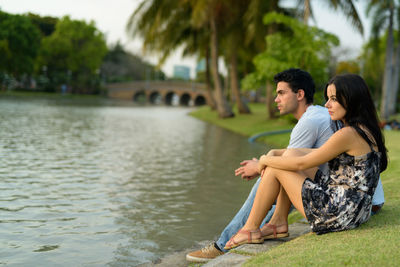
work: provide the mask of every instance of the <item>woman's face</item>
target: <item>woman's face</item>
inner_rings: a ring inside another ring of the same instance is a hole
[[[334,84],[330,84],[327,88],[327,95],[328,99],[325,105],[325,106],[328,110],[332,120],[340,120],[345,123],[344,118],[346,114],[346,110],[345,109],[338,101],[336,97],[336,88]]]

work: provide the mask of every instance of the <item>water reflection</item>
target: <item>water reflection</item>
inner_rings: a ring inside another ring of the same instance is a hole
[[[107,105],[96,103],[72,104],[64,100],[21,100],[0,99],[0,188],[2,192],[0,199],[0,237],[2,241],[1,264],[53,266],[90,265],[135,265],[154,260],[166,253],[192,246],[195,241],[212,238],[219,233],[245,198],[251,184],[234,177],[233,170],[242,159],[261,154],[267,148],[258,144],[248,144],[245,138],[204,123],[187,116],[187,109],[169,107],[143,107]]]

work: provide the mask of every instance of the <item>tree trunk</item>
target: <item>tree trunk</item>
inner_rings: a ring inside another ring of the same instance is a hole
[[[266,116],[271,119],[276,117],[275,114],[276,109],[274,101],[273,90],[274,92],[274,87],[271,81],[267,81],[266,84],[266,103],[268,115]],[[277,25],[275,24],[270,24],[266,27],[268,27],[267,32],[268,35],[274,34],[277,30]],[[271,1],[270,8],[269,6],[269,11],[277,11],[278,9],[278,1]],[[266,45],[266,49],[268,45],[268,43],[267,42]]]
[[[390,102],[388,110],[389,116],[395,114],[396,112],[397,99],[399,86],[400,62],[400,41],[399,41],[396,47],[395,56],[393,59],[393,65],[392,82],[391,89]]]
[[[276,113],[276,108],[274,104],[274,100],[273,93],[274,87],[272,83],[268,81],[266,83],[266,103],[268,118],[271,119],[276,118],[275,111]]]
[[[205,76],[207,92],[209,97],[209,101],[208,105],[210,106],[212,110],[215,110],[216,108],[216,104],[213,93],[211,87],[210,68],[210,59],[209,61],[210,55],[210,50],[208,46],[206,49],[206,57]]]
[[[238,110],[240,114],[249,114],[251,113],[249,108],[242,100],[240,93],[240,88],[238,83],[237,56],[236,49],[233,49],[231,54],[230,63],[230,74],[231,84],[232,94],[235,99],[238,109]]]
[[[225,97],[224,98],[223,90],[220,79],[218,71],[218,35],[215,18],[212,14],[210,17],[210,24],[211,36],[210,40],[211,52],[211,58],[212,72],[216,97],[217,110],[220,118],[224,118],[233,117],[234,114]]]
[[[304,8],[303,21],[305,25],[308,25],[308,22],[311,12],[310,0],[305,0],[304,3]]]
[[[381,103],[380,110],[380,115],[383,120],[388,120],[389,116],[389,108],[388,108],[390,100],[391,93],[392,77],[393,79],[392,71],[393,73],[392,66],[393,48],[394,44],[393,35],[393,12],[394,12],[393,8],[390,8],[390,14],[388,32],[386,48],[385,64],[384,77],[382,87]]]

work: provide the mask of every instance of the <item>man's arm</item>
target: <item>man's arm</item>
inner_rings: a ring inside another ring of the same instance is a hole
[[[245,160],[240,163],[241,167],[240,167],[235,170],[235,174],[236,176],[241,175],[242,179],[250,180],[256,178],[258,175],[259,177],[258,166],[258,159],[254,158],[251,160]]]
[[[290,136],[290,140],[288,148],[313,148],[315,144],[318,137],[318,125],[309,120],[300,120],[293,129]],[[235,170],[235,176],[241,175],[242,179],[250,180],[255,178],[259,176],[260,174],[259,170],[258,159],[254,158],[251,160],[245,160],[240,163],[241,167]],[[274,149],[269,151],[266,155],[269,156],[281,156],[286,149]]]
[[[250,180],[255,178],[259,176],[260,174],[258,171],[258,159],[254,158],[251,160],[245,160],[240,163],[241,167],[240,167],[235,170],[235,174],[236,176],[241,175],[242,179]],[[280,156],[287,150],[285,149],[272,149],[266,154],[269,156]]]

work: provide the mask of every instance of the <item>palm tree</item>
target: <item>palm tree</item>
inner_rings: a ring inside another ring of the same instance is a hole
[[[350,20],[351,25],[355,27],[360,33],[362,36],[364,31],[362,23],[356,8],[354,4],[355,1],[351,0],[327,0],[325,1],[328,5],[328,7],[335,11],[340,10],[346,18]],[[311,0],[298,0],[298,6],[303,6],[303,11],[301,15],[305,24],[308,24],[309,17],[313,17],[313,12],[311,4]]]
[[[383,29],[387,29],[386,49],[384,75],[382,86],[382,91],[380,107],[380,114],[383,119],[386,120],[395,112],[395,107],[397,98],[400,62],[400,39],[395,52],[394,49],[394,39],[393,32],[395,16],[399,21],[399,12],[396,12],[399,7],[394,0],[370,0],[367,10],[367,15],[372,14],[373,19],[372,30],[372,35],[375,40],[378,40],[379,36]]]
[[[247,49],[246,48],[242,41],[244,38],[245,32],[243,20],[243,17],[248,5],[248,1],[233,1],[230,6],[226,8],[224,12],[227,13],[227,18],[225,21],[223,38],[224,42],[221,43],[223,48],[222,51],[224,51],[225,61],[227,62],[229,74],[231,91],[237,105],[239,113],[244,114],[251,113],[249,108],[244,102],[241,97],[238,77],[239,73],[238,66],[238,61],[243,60],[238,56],[239,50]]]
[[[192,25],[196,28],[210,27],[210,41],[211,63],[211,73],[213,78],[215,93],[215,98],[217,105],[217,110],[219,117],[224,118],[233,117],[234,114],[223,92],[222,83],[219,76],[219,69],[218,65],[219,53],[219,32],[225,15],[224,10],[229,4],[227,0],[190,0],[192,7]]]
[[[214,62],[217,62],[218,56],[218,52],[215,48],[217,33],[217,29],[212,27],[210,22],[212,17],[208,19],[207,15],[212,8],[208,8],[210,0],[198,1],[179,0],[175,1],[169,0],[153,0],[142,2],[129,19],[127,29],[133,34],[140,34],[144,41],[143,45],[144,49],[161,53],[160,65],[162,64],[172,51],[183,45],[185,53],[199,53],[199,51],[207,51],[204,40],[210,41],[206,45],[211,47],[212,67],[212,72],[214,80],[215,93],[215,98],[218,112],[220,117],[230,117],[234,115],[228,103],[224,97],[222,90],[221,82],[218,75],[214,76],[214,72],[218,72],[218,67],[216,70]],[[207,27],[210,27],[210,32],[206,31]],[[203,36],[200,38],[196,37]]]
[[[214,10],[214,9],[210,7],[209,16],[210,14],[209,21],[211,33],[210,43],[211,51],[211,61],[212,71],[214,86],[216,93],[217,109],[218,113],[221,118],[233,117],[234,115],[231,108],[228,103],[223,93],[223,89],[219,75],[218,60],[219,56],[218,55],[219,44],[218,39],[218,29],[217,24],[218,14],[218,10]]]

